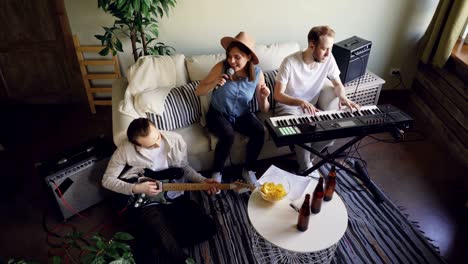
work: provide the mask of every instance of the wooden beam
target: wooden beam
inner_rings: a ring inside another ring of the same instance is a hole
[[[112,88],[110,87],[93,87],[88,89],[90,90],[89,91],[93,93],[110,93],[112,92]]]
[[[88,74],[84,76],[84,78],[89,80],[100,79],[116,79],[120,76],[116,75],[118,74],[112,73],[103,74],[99,73],[95,73],[91,74]]]
[[[80,52],[99,52],[106,47],[102,46],[80,46],[77,50]]]
[[[105,105],[109,106],[112,105],[112,101],[110,100],[94,100],[94,104],[97,105]]]
[[[80,62],[82,63],[80,64],[84,65],[99,66],[106,65],[114,65],[114,60],[84,60]]]

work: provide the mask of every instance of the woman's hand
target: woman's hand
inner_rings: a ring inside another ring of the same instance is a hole
[[[132,189],[132,192],[135,193],[144,193],[149,196],[153,196],[156,195],[162,191],[159,188],[158,190],[157,182],[155,181],[147,181],[145,182],[139,183],[134,185]]]
[[[217,88],[224,85],[227,81],[228,80],[230,79],[229,75],[225,74],[223,74],[217,78],[215,88]]]
[[[360,106],[356,103],[350,100],[345,96],[341,96],[340,98],[339,96],[339,110],[341,110],[343,106],[344,106],[348,107],[352,112],[354,107],[355,110],[359,110]]]
[[[262,85],[261,83],[260,90],[260,98],[263,100],[267,98],[270,94],[270,90],[266,85],[264,82]]]
[[[314,105],[306,101],[302,100],[300,100],[302,102],[299,105],[302,109],[304,113],[310,113],[311,115],[315,115],[317,111],[318,113],[320,110],[315,107],[314,106]]]
[[[219,190],[216,186],[212,186],[211,188],[206,191],[209,195],[211,195],[216,194]],[[214,183],[218,183],[217,181],[213,179],[208,178],[204,180],[204,182],[213,184]]]

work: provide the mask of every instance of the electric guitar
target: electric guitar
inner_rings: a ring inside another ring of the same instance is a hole
[[[214,186],[220,190],[233,190],[238,193],[242,193],[250,190],[251,191],[255,190],[256,187],[254,185],[237,181],[230,183],[208,183],[204,182],[198,183],[169,183],[157,181],[157,188],[163,192],[170,191],[191,191],[208,190]],[[150,196],[143,193],[140,194],[132,195],[129,199],[127,206],[132,206],[135,208],[139,208],[143,206],[147,205],[151,203],[156,203],[160,200],[160,195]],[[144,177],[140,177],[138,180],[139,183],[147,181],[156,181],[150,178]]]

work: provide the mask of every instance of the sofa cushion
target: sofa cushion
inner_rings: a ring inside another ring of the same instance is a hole
[[[160,87],[172,87],[176,85],[176,71],[174,62],[170,56],[145,56],[139,58],[136,63],[131,66],[127,71],[128,86],[127,89],[133,95],[146,91]]]
[[[199,81],[205,78],[216,63],[225,59],[225,53],[218,53],[220,54],[203,55],[199,55],[187,57],[186,62],[187,69],[190,81]]]
[[[291,54],[300,50],[300,45],[296,42],[288,42],[284,43],[277,43],[269,45],[257,45],[255,51],[259,59],[259,66],[264,72],[268,72],[279,69],[280,66],[284,58]]]
[[[152,112],[146,112],[147,117],[154,122],[159,129],[164,130],[172,130],[188,126],[192,124],[200,122],[200,99],[195,95],[194,91],[199,82],[192,82],[187,84],[171,89],[164,103],[164,111],[162,115],[158,115]],[[151,94],[147,93],[146,101],[151,98]]]
[[[211,149],[208,132],[198,123],[186,127],[173,130],[177,133],[181,135],[185,142],[187,146],[187,150],[188,154],[195,154],[206,153],[210,151]]]
[[[185,84],[189,82],[188,75],[185,66],[185,55],[181,54],[175,54],[170,56],[174,62],[176,74],[176,86],[179,86]]]

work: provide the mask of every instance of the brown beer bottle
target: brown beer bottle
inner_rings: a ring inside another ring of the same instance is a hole
[[[336,170],[335,166],[332,166],[330,171],[326,180],[325,188],[324,201],[329,201],[332,199],[336,184]]]
[[[322,202],[324,195],[323,182],[323,178],[321,175],[320,177],[316,187],[315,188],[313,194],[311,206],[311,212],[315,214],[319,213],[321,209]]]
[[[307,230],[308,228],[309,221],[310,215],[310,194],[306,194],[305,199],[300,209],[298,219],[297,228],[298,230],[303,232]]]

